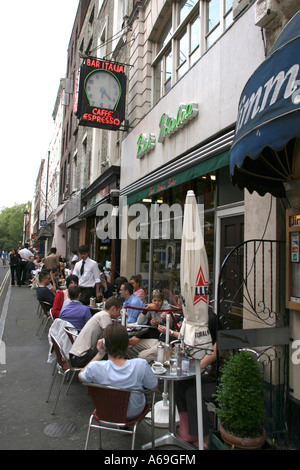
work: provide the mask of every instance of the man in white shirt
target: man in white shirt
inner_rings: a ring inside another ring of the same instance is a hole
[[[19,250],[19,254],[22,260],[20,277],[21,277],[22,283],[23,285],[26,283],[27,279],[27,265],[31,256],[32,257],[34,258],[34,254],[28,249],[29,246],[26,242],[21,250]]]
[[[101,301],[100,286],[100,273],[97,262],[89,258],[89,248],[86,244],[79,247],[79,253],[82,259],[74,266],[73,274],[77,276],[79,280],[79,284],[78,284],[81,289],[81,293],[80,300],[84,305],[89,305],[90,301],[90,297],[96,297],[98,301]]]

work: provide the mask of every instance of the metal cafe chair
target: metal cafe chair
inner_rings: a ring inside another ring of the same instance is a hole
[[[64,327],[64,330],[68,336],[72,344],[73,344],[76,339],[78,336],[81,330],[79,330],[73,327]]]
[[[154,413],[155,391],[149,390],[140,391],[138,390],[125,389],[89,383],[82,384],[86,386],[94,404],[95,409],[90,417],[85,446],[85,451],[87,449],[91,428],[99,429],[100,448],[101,450],[101,430],[107,430],[119,432],[125,434],[132,434],[131,450],[134,450],[135,441],[137,426],[145,417],[151,409],[151,430],[152,448],[154,448]],[[138,416],[132,419],[128,420],[126,416],[129,399],[131,393],[135,393],[152,394],[151,404],[147,401],[143,412]],[[133,426],[132,430],[127,428]]]
[[[50,334],[51,339],[57,360],[55,373],[52,380],[48,394],[46,402],[49,402],[49,400],[55,379],[58,374],[62,375],[62,380],[58,392],[52,413],[54,415],[58,401],[64,382],[66,376],[69,372],[72,373],[66,392],[68,394],[69,389],[74,377],[76,372],[80,372],[81,368],[76,368],[71,365],[70,360],[64,352],[61,347],[58,341]]]
[[[47,305],[50,306],[52,305],[48,303],[43,301],[39,301],[40,306],[42,310],[42,319],[38,328],[36,335],[38,335],[41,328],[42,328],[42,330],[39,338],[40,340],[49,322],[53,322],[54,320],[52,315],[51,310],[47,310]]]

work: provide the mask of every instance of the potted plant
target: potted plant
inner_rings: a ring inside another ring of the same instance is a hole
[[[215,397],[218,405],[216,412],[221,422],[220,433],[223,440],[229,447],[237,449],[258,449],[262,447],[266,437],[266,433],[263,427],[264,407],[264,386],[263,377],[256,359],[249,351],[242,351],[236,354],[231,355],[222,368],[221,376],[219,384],[217,388]]]

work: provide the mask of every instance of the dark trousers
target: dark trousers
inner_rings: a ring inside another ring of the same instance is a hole
[[[28,262],[26,261],[22,261],[21,266],[21,281],[23,285],[27,280],[27,266]]]
[[[91,349],[83,356],[79,357],[69,353],[71,365],[74,367],[82,368],[84,367],[94,358],[98,351],[96,347],[95,349]]]
[[[88,306],[90,303],[90,299],[91,297],[95,297],[96,293],[95,287],[81,287],[80,302],[83,304]]]
[[[197,404],[196,387],[195,379],[191,379],[189,380],[175,382],[175,400],[179,413],[187,411],[188,415],[189,431],[190,435],[194,436],[198,436]],[[202,389],[202,406],[203,428],[203,434],[207,435],[212,425],[207,407],[207,403],[213,400],[212,396],[216,391],[216,382],[212,381],[208,375],[202,375],[201,379]]]
[[[15,285],[15,276],[17,279],[17,284],[20,285],[21,285],[21,266],[10,266],[11,272],[11,285]]]

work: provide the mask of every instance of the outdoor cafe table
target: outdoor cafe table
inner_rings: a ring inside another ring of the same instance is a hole
[[[175,381],[187,380],[195,375],[195,367],[192,360],[190,370],[187,375],[183,375],[181,371],[176,374],[178,375],[170,375],[169,366],[166,366],[167,371],[163,374],[157,374],[157,377],[161,380],[167,380],[169,384],[169,428],[167,433],[161,437],[155,440],[154,445],[156,447],[171,445],[177,446],[189,450],[195,450],[195,447],[188,443],[182,439],[176,434],[175,411],[175,402],[174,385]],[[144,451],[152,448],[152,442],[150,442],[141,447]],[[154,427],[154,422],[150,424]]]

